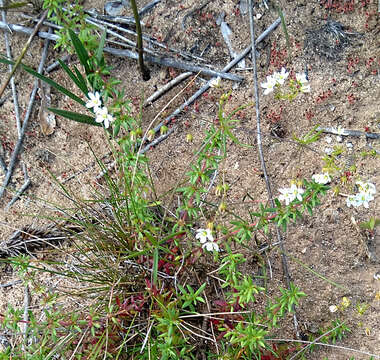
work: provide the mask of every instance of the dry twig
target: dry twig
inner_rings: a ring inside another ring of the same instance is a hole
[[[41,17],[39,21],[36,25],[34,29],[24,47],[21,52],[21,53],[18,58],[12,69],[12,71],[7,78],[4,83],[0,90],[0,97],[1,97],[5,90],[10,80],[13,76],[18,67],[21,63],[21,61],[26,53],[34,37],[37,33],[43,22],[47,16],[48,12],[48,10],[46,10]]]
[[[257,127],[257,142],[260,160],[263,173],[270,203],[273,209],[275,207],[275,203],[273,197],[271,186],[267,172],[265,160],[263,152],[262,143],[259,100],[258,83],[257,73],[256,54],[256,44],[254,30],[254,21],[252,7],[252,0],[249,0],[249,14],[250,22],[251,44],[253,67],[253,78],[255,98],[256,121]],[[278,226],[276,226],[276,231],[277,239],[280,245],[281,251],[281,256],[285,277],[287,288],[291,287],[290,286],[290,275],[289,275],[287,258],[284,252],[284,244],[282,240],[282,236],[280,230]],[[297,337],[298,339],[299,337],[298,321],[295,312],[293,315],[294,324]]]
[[[23,140],[25,135],[26,129],[28,125],[30,116],[31,115],[34,101],[38,88],[38,80],[35,80],[33,89],[30,96],[30,100],[27,109],[21,129],[21,132],[19,138],[13,151],[11,157],[7,172],[3,181],[3,183],[0,188],[0,198],[2,197],[5,190],[12,176],[17,159],[22,147]],[[43,68],[47,57],[49,42],[50,41],[46,40],[38,70],[39,74],[43,72]]]

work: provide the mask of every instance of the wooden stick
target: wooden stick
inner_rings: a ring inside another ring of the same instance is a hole
[[[30,96],[30,100],[28,106],[24,119],[21,130],[21,135],[18,140],[11,156],[10,162],[8,168],[8,170],[3,181],[3,183],[0,188],[0,198],[2,197],[7,186],[10,180],[13,173],[16,162],[20,151],[21,151],[22,145],[26,130],[32,110],[33,105],[34,101],[38,88],[38,80],[35,80],[33,89]],[[48,48],[49,44],[49,40],[46,40],[38,70],[39,74],[43,72],[43,68],[47,57]]]
[[[257,40],[255,40],[255,33],[252,0],[249,0],[249,20],[251,41],[251,45],[253,68],[253,80],[255,99],[256,120],[257,136],[257,143],[260,160],[270,204],[272,208],[276,207],[273,197],[271,186],[266,167],[262,144],[261,124],[258,82],[257,72],[256,49]],[[283,270],[285,277],[285,282],[289,290],[290,288],[290,277],[288,267],[288,261],[285,253],[284,244],[279,226],[277,224],[276,231],[277,239],[280,245]],[[297,316],[294,310],[293,316],[293,320],[297,338],[300,338]],[[293,311],[295,308],[294,303],[292,307]]]
[[[148,62],[163,65],[168,67],[172,67],[180,69],[194,72],[210,76],[224,78],[230,80],[242,82],[243,78],[239,76],[218,71],[209,69],[204,67],[185,62],[180,62],[175,60],[171,58],[159,57],[148,55],[145,58]],[[124,57],[128,57],[133,59],[137,59],[138,57],[137,53],[127,50],[122,50],[109,47],[105,47],[104,51],[114,55]]]
[[[225,73],[203,67],[186,62],[180,62],[170,58],[166,57],[146,56],[146,60],[149,62],[180,69],[195,72],[199,72],[203,74],[215,77],[219,77],[235,81],[241,81],[244,79],[239,76]],[[104,50],[106,52],[114,55],[124,57],[128,57],[137,60],[138,58],[138,54],[132,51],[128,50],[123,50],[117,49],[110,47],[105,47]],[[32,29],[18,25],[12,24],[8,24],[10,29],[13,31],[29,34]],[[39,32],[36,34],[42,38],[53,40],[56,41],[60,38],[56,35],[47,33],[48,32]],[[0,28],[5,29],[8,27],[4,22],[0,22]]]
[[[5,90],[10,80],[13,76],[19,65],[20,65],[21,61],[26,53],[34,37],[37,33],[43,22],[47,16],[48,12],[48,10],[46,10],[35,27],[33,31],[25,45],[20,54],[11,72],[0,90],[0,97],[1,97]]]
[[[158,90],[147,99],[146,100],[144,104],[145,107],[151,105],[151,103],[157,99],[174,86],[176,85],[188,77],[193,73],[191,72],[186,72],[181,74],[169,82],[164,86],[160,89]]]
[[[15,84],[14,77],[12,76],[10,80],[10,83],[12,92],[15,114],[18,137],[20,136],[21,128],[20,118],[19,107],[18,97]],[[10,48],[8,32],[4,30],[4,37],[6,49],[6,52],[8,59],[12,60],[11,48]],[[6,23],[6,11],[2,10],[4,11],[1,11],[2,21]],[[11,74],[12,72],[12,68],[14,67],[10,64],[8,65],[9,71]],[[0,3],[2,7],[4,6],[4,2],[5,1],[1,0]]]

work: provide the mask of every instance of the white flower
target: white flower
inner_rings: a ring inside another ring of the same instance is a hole
[[[289,188],[283,188],[278,190],[282,194],[279,196],[279,200],[281,201],[285,201],[285,204],[288,205],[289,205],[290,202],[294,200],[294,196],[291,193]]]
[[[348,207],[355,206],[353,207],[357,207],[361,205],[360,199],[355,195],[349,195],[346,200],[346,203]]]
[[[206,248],[206,250],[211,251],[216,250],[214,251],[219,251],[219,247],[217,243],[214,240],[212,233],[210,229],[198,229],[197,231],[196,238],[197,240],[198,238],[202,245],[202,248]]]
[[[297,82],[298,82],[303,85],[304,84],[308,83],[308,80],[305,73],[296,73],[296,78]]]
[[[209,82],[210,87],[215,88],[219,88],[221,83],[221,78],[219,75],[217,78],[213,78],[210,82],[210,84]]]
[[[329,145],[332,141],[332,138],[328,136],[326,138],[325,136],[325,140]]]
[[[324,150],[324,151],[327,155],[331,155],[334,150],[332,148],[328,147],[327,146]]]
[[[218,252],[219,251],[219,247],[217,243],[215,242],[208,242],[204,244],[203,243],[202,248],[206,248],[207,251],[214,251],[214,250]]]
[[[294,198],[296,198],[300,201],[302,201],[302,194],[304,193],[304,189],[300,188],[299,188],[294,184],[292,184],[290,190],[289,188],[290,192],[294,195]]]
[[[105,107],[98,109],[98,111],[96,113],[96,117],[95,121],[99,123],[104,123],[105,128],[108,128],[111,121],[112,122],[114,119],[112,115],[108,113],[108,111],[107,107]]]
[[[281,72],[276,72],[273,74],[273,78],[275,79],[278,84],[283,85],[286,79],[288,78],[289,74],[283,66],[281,69]]]
[[[265,83],[261,83],[261,87],[265,89],[264,94],[265,95],[267,95],[273,91],[275,86],[277,82],[275,78],[272,76],[267,76],[267,81]]]
[[[329,308],[329,310],[331,313],[335,313],[338,309],[339,308],[335,305],[331,305]]]
[[[372,194],[368,193],[359,192],[356,196],[355,196],[358,202],[366,208],[369,208],[369,201],[372,201],[374,198]]]
[[[89,108],[93,108],[93,109],[95,113],[100,109],[102,105],[99,92],[92,93],[90,92],[88,93],[88,97],[90,100],[86,103],[86,107]]]
[[[367,193],[373,195],[376,193],[376,188],[374,184],[370,183],[365,183],[361,181],[357,181],[356,183],[358,186],[360,192],[363,193]]]
[[[286,206],[287,205],[291,202],[297,198],[300,201],[302,201],[302,194],[304,193],[304,189],[300,188],[299,188],[294,184],[292,184],[290,188],[286,188],[280,189],[279,190],[281,194],[279,197],[280,202],[281,201],[285,201]]]
[[[319,184],[323,184],[323,185],[328,183],[331,182],[331,178],[328,173],[324,173],[320,174],[316,174],[312,176],[312,178],[315,182]]]

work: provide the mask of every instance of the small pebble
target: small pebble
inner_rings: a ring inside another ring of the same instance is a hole
[[[307,250],[307,248],[306,247],[300,251],[302,252],[300,253],[305,254]]]
[[[333,149],[328,147],[327,146],[324,150],[324,151],[327,155],[331,155],[333,151]]]
[[[380,280],[380,271],[379,271],[375,273],[373,277],[374,277],[375,280]]]
[[[336,138],[337,142],[340,142],[340,144],[343,140],[342,136],[338,135]]]
[[[325,141],[329,144],[332,142],[332,138],[330,136],[326,136],[328,137],[325,137]]]
[[[351,142],[347,142],[346,145],[347,148],[352,149],[353,148],[353,144]]]

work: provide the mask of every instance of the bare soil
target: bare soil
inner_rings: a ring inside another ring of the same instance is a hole
[[[292,136],[302,137],[316,125],[380,133],[380,23],[377,1],[332,1],[333,9],[327,9],[328,1],[277,1],[285,16],[290,45],[288,49],[281,25],[259,45],[258,70],[259,83],[265,81],[266,75],[283,67],[293,72],[308,71],[312,93],[300,95],[292,102],[274,99],[273,95],[260,96],[265,158],[273,192],[278,197],[278,188],[287,187],[292,179],[310,179],[313,174],[321,172],[325,147],[342,146],[343,152],[339,158],[342,174],[355,164],[357,170],[343,187],[339,177],[334,177],[331,187],[340,186],[340,194],[352,193],[355,180],[362,179],[380,187],[379,156],[363,156],[363,152],[379,149],[379,140],[344,136],[340,143],[334,135],[322,135],[320,140],[306,148],[298,147]],[[354,225],[380,215],[378,195],[368,209],[346,207],[346,197],[329,192],[312,216],[307,216],[295,226],[290,226],[284,236],[291,280],[308,295],[297,308],[300,331],[305,336],[327,326],[333,319],[340,318],[346,320],[351,333],[336,345],[380,356],[380,281],[373,278],[380,269],[380,232],[365,232]],[[108,143],[101,130],[59,118],[53,135],[43,136],[38,120],[39,100],[35,103],[34,113],[30,122],[19,163],[2,201],[3,209],[24,181],[21,163],[26,164],[32,184],[24,196],[7,211],[0,214],[1,226],[0,241],[6,241],[16,229],[31,225],[42,229],[49,223],[40,217],[54,210],[54,204],[69,205],[49,176],[48,171],[76,191],[79,197],[91,196],[91,188],[100,172],[98,166],[89,166],[95,161],[90,149],[110,163]],[[144,19],[144,31],[170,47],[200,55],[216,69],[221,69],[231,60],[216,19],[223,10],[232,32],[231,43],[236,53],[241,53],[250,43],[248,14],[241,13],[238,0],[210,0],[201,11],[189,12],[200,7],[200,2],[193,0],[174,1],[162,0]],[[176,131],[148,152],[154,181],[159,195],[174,187],[186,171],[202,141],[204,132],[217,115],[218,100],[223,92],[233,89],[226,113],[238,106],[251,103],[254,97],[252,70],[231,70],[245,79],[239,84],[223,80],[220,88],[212,88],[176,119]],[[234,131],[240,141],[253,147],[248,148],[229,143],[229,156],[219,172],[231,187],[227,197],[228,209],[244,217],[260,202],[266,203],[268,198],[257,151],[255,110],[250,106],[237,114],[238,122]],[[142,82],[135,60],[107,56],[108,63],[113,66],[113,75],[121,80],[121,86],[132,101],[133,115],[138,115],[141,96],[146,98],[182,71],[149,64],[151,80]],[[171,102],[154,124],[160,121],[196,91],[204,82],[200,75],[190,87],[180,93],[189,80],[169,91],[151,106],[143,110],[142,121],[144,131],[157,113]],[[0,126],[1,150],[7,165],[17,137],[13,105],[10,97],[0,108]],[[336,348],[320,347],[310,355],[309,359],[369,359],[366,355]],[[270,265],[269,296],[279,286],[284,286],[280,254],[275,250],[266,255]],[[23,285],[0,289],[0,314],[9,305],[23,307]],[[21,113],[25,112],[33,80],[29,75],[19,72],[16,77]],[[254,10],[263,16],[256,22],[256,36],[262,33],[278,16],[270,1],[270,10],[262,4]],[[37,69],[43,41],[35,39],[23,62]],[[343,24],[348,35],[341,45],[326,27],[329,22]],[[12,38],[12,56],[17,57],[26,40],[24,36],[13,33]],[[76,110],[69,100],[52,91],[54,107]],[[328,306],[340,304],[344,296],[350,299],[352,305],[343,313],[331,313]],[[291,339],[296,335],[290,318],[276,337]],[[1,284],[17,280],[17,275],[4,265]],[[71,86],[60,69],[50,75],[63,85]],[[104,1],[93,1],[84,5],[103,11]],[[47,63],[51,63],[61,55],[51,47]],[[368,309],[361,317],[356,310],[357,304],[368,304]],[[304,266],[340,285],[337,287],[308,271]],[[51,285],[60,280],[44,275],[40,281]],[[21,18],[15,13],[7,17],[9,22],[21,22]],[[7,67],[0,65],[1,83],[7,76]],[[193,134],[193,143],[185,142],[187,134]],[[1,40],[0,52],[5,54],[5,45]],[[245,58],[246,66],[252,67],[251,59]],[[32,305],[38,307],[38,299],[34,297]],[[149,2],[138,1],[139,8]],[[332,138],[331,145],[326,142],[327,136]],[[247,193],[253,201],[245,201]],[[217,201],[210,194],[208,201]],[[0,169],[1,182],[5,176]]]

